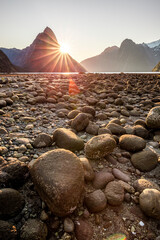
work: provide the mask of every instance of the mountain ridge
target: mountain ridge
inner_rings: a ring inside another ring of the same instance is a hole
[[[101,53],[99,55],[89,58],[86,59],[82,61],[81,62],[82,65],[92,72],[151,72],[153,68],[160,60],[160,47],[158,46],[151,48],[146,44],[137,44],[130,39],[126,39],[121,43],[120,47],[115,46],[107,48]]]
[[[21,67],[25,70],[23,71],[32,72],[84,72],[87,70],[83,67],[74,59],[67,53],[63,54],[60,51],[60,46],[54,33],[49,27],[46,27],[43,32],[39,33],[31,44],[31,45],[21,50],[19,49],[14,49],[16,48],[9,49],[1,48],[2,51],[6,54],[13,64]]]

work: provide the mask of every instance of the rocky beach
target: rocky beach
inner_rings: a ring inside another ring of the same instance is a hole
[[[112,240],[116,239],[139,240],[160,240],[160,75],[156,74],[86,74],[20,74],[0,75],[0,137],[1,141],[0,148],[0,239],[5,240],[13,239],[32,240]]]

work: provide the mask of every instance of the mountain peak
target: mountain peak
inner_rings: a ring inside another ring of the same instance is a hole
[[[128,46],[132,46],[136,44],[130,39],[125,39],[121,44],[120,48],[121,48],[125,46],[125,47]]]
[[[43,33],[49,34],[47,33],[53,33],[53,31],[51,30],[52,29],[47,26],[44,30]]]

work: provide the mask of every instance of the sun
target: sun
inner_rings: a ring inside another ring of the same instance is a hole
[[[66,43],[62,43],[61,45],[60,43],[60,52],[64,54],[64,53],[68,53],[70,49],[68,45]]]

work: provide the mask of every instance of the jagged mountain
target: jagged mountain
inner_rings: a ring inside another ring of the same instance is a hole
[[[155,72],[160,72],[160,61],[153,69],[152,71]]]
[[[129,39],[125,39],[121,44],[120,48],[116,47],[116,46],[109,48],[105,49],[101,54],[91,58],[82,61],[81,64],[90,71],[93,72],[151,72],[153,68],[160,60],[160,50],[157,46],[153,48],[148,47],[147,44],[137,44],[133,42],[133,41]]]
[[[60,46],[55,35],[52,30],[48,27],[47,26],[43,32],[38,34],[36,38],[30,46],[25,48],[21,50],[13,48],[14,49],[9,49],[1,48],[2,50],[8,57],[12,62],[14,64],[21,67],[26,71],[31,72],[83,72],[87,70],[83,67],[67,53],[63,54],[60,51]]]
[[[0,72],[2,73],[6,73],[15,72],[17,71],[15,66],[12,65],[12,64],[8,58],[3,52],[3,51],[0,50]]]
[[[146,43],[147,46],[151,48],[152,48],[156,47],[160,45],[160,38],[159,40],[148,43]]]

